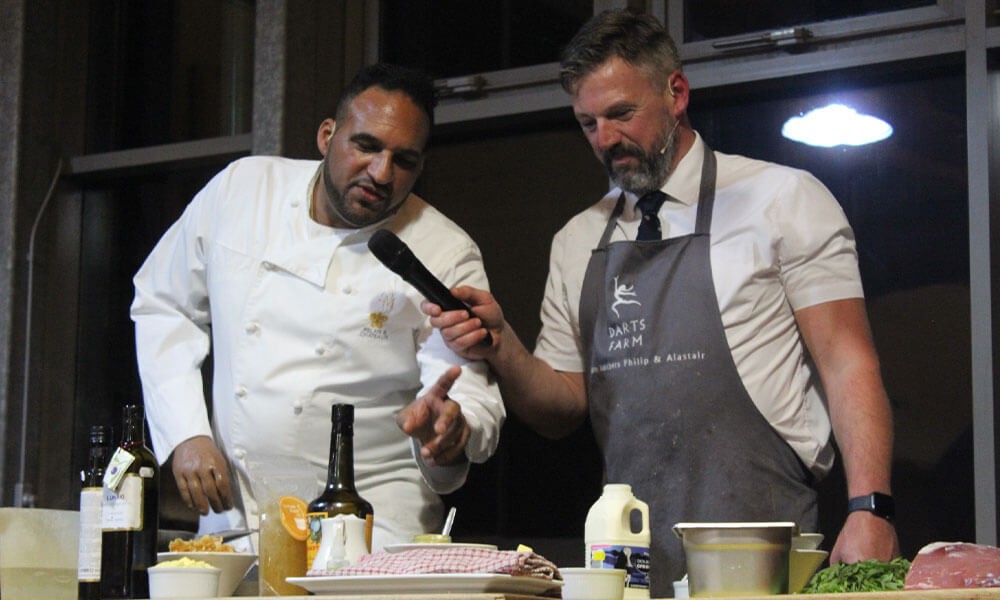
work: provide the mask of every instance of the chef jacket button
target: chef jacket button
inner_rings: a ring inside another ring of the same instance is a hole
[[[242,460],[246,455],[246,451],[242,448],[235,448],[233,453],[234,457],[240,460]]]
[[[245,325],[245,332],[250,335],[253,335],[259,333],[260,329],[259,325],[255,322],[250,322]]]
[[[275,265],[272,263],[268,261],[263,261],[262,266],[265,270],[269,271],[273,271],[275,269]]]
[[[352,286],[348,285],[342,288],[342,292],[347,295],[351,295],[354,293],[354,289]]]
[[[316,355],[321,356],[325,355],[327,352],[326,346],[322,345],[318,345],[315,349],[315,351]]]
[[[247,389],[242,384],[235,389],[235,395],[237,399],[242,399],[246,398],[247,394]]]
[[[301,203],[297,200],[293,200],[290,202],[290,206],[293,208],[297,208],[300,204]]]
[[[295,415],[301,414],[303,408],[301,400],[297,400],[293,402],[293,411]]]

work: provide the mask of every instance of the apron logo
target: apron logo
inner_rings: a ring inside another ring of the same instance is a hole
[[[634,289],[634,285],[618,284],[618,276],[614,276],[614,296],[615,300],[611,306],[611,310],[620,318],[620,315],[617,309],[618,305],[632,304],[642,306],[638,300],[634,299],[637,295]]]

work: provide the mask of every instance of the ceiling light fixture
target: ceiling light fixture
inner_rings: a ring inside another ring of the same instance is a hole
[[[841,104],[831,104],[822,108],[812,110],[804,115],[788,119],[782,127],[782,135],[786,138],[813,146],[828,148],[841,145],[858,146],[878,142],[891,136],[893,131],[892,125],[877,117],[859,114],[855,109]]]

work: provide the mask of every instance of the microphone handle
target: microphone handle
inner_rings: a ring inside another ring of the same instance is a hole
[[[409,268],[400,273],[404,279],[420,292],[425,298],[438,305],[445,311],[463,310],[471,317],[475,317],[469,307],[458,299],[431,273],[419,261],[415,261]],[[480,343],[485,346],[492,346],[492,335],[487,331],[486,336]]]

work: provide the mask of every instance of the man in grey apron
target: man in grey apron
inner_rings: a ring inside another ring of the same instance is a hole
[[[544,436],[557,437],[570,433],[589,416],[603,454],[607,482],[630,484],[636,496],[650,505],[652,597],[669,596],[672,582],[685,572],[683,550],[670,529],[678,521],[795,521],[807,532],[818,525],[813,479],[829,470],[830,423],[844,458],[852,509],[831,553],[831,561],[887,560],[899,554],[890,503],[891,416],[868,329],[852,237],[842,211],[826,189],[806,173],[759,161],[711,152],[685,118],[690,89],[669,36],[653,17],[609,10],[587,23],[565,50],[561,75],[581,129],[618,189],[570,221],[555,237],[540,336],[532,356],[507,324],[496,301],[486,292],[459,287],[454,294],[474,308],[477,320],[424,303],[424,309],[452,348],[471,358],[486,358],[497,375],[507,408]],[[826,392],[829,414],[818,390],[810,360],[814,360]],[[493,345],[481,346],[487,329],[493,334]],[[665,239],[660,239],[660,219],[667,216]],[[688,199],[663,198],[671,189]]]
[[[729,350],[716,299],[709,259],[709,233],[714,200],[715,160],[706,145],[695,234],[662,240],[608,242],[624,203],[623,194],[587,267],[581,297],[580,322],[588,360],[587,393],[595,437],[604,455],[607,481],[630,483],[636,496],[649,504],[651,517],[659,526],[652,531],[651,563],[657,591],[685,574],[683,548],[667,525],[683,521],[794,521],[805,531],[817,531],[816,493],[809,485],[810,476],[791,448],[760,415],[744,387]],[[627,285],[635,303],[616,306],[621,285]],[[625,323],[642,322],[638,338]],[[634,344],[619,344],[624,329]]]

